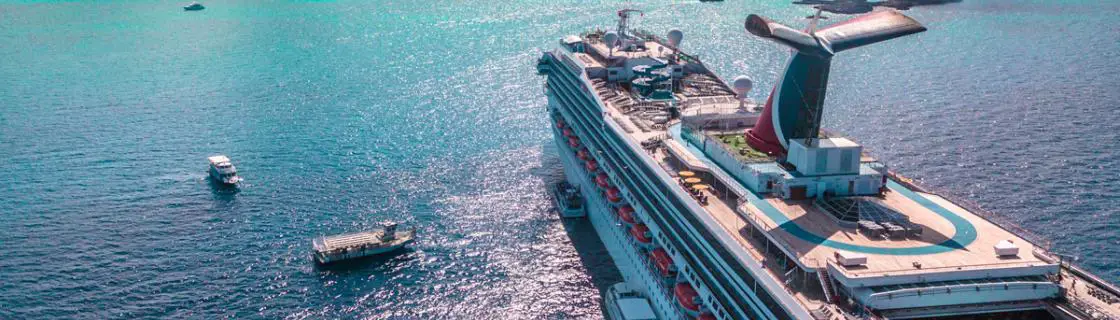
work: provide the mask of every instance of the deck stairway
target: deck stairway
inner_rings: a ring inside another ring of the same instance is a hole
[[[827,270],[821,269],[817,273],[821,286],[824,292],[826,301],[833,304],[836,294],[834,289],[832,286],[832,282]]]

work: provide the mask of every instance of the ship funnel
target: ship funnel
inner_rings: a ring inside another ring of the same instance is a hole
[[[771,94],[757,123],[747,134],[747,142],[756,149],[772,154],[785,154],[790,139],[808,139],[818,137],[832,55],[846,50],[927,30],[920,23],[895,11],[880,11],[835,24],[814,32],[807,33],[772,21],[757,15],[750,15],[745,22],[745,28],[749,33],[790,47],[795,50]]]

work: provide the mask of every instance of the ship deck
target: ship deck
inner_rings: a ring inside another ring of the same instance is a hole
[[[794,264],[809,272],[828,267],[849,279],[881,279],[903,275],[921,283],[924,276],[943,273],[974,272],[981,274],[988,270],[1055,266],[1055,262],[1044,249],[1006,229],[938,195],[916,191],[891,180],[884,195],[867,200],[904,216],[907,222],[922,228],[920,235],[893,239],[866,236],[848,223],[842,223],[812,200],[786,200],[761,196],[750,191],[703,152],[681,138],[679,130],[672,130],[681,120],[673,120],[665,124],[655,124],[641,114],[648,105],[638,103],[627,89],[586,78],[590,85],[587,89],[597,97],[603,107],[603,116],[624,132],[623,137],[637,144],[661,139],[663,148],[655,148],[649,154],[670,177],[676,177],[679,170],[692,170],[702,174],[713,188],[700,192],[709,199],[705,205],[695,198],[684,199],[697,203],[703,210],[696,214],[705,214],[719,225],[707,224],[709,231],[726,235],[716,237],[737,242],[743,250],[733,250],[742,262],[760,262],[766,271],[809,311],[828,304],[816,280],[790,271]],[[676,104],[684,115],[719,115],[739,112],[739,102],[728,93],[726,84],[711,74],[691,74],[695,91],[674,91]],[[610,54],[603,44],[592,41],[590,48],[595,54],[573,53],[588,67],[601,67],[607,63],[596,59]],[[833,256],[838,251],[857,253],[867,257],[866,263],[852,267],[841,267]],[[1018,246],[1018,254],[1013,256],[996,255],[995,244],[1007,240]],[[1076,294],[1088,294],[1088,286],[1067,280],[1061,284]],[[1103,303],[1088,302],[1106,313],[1116,312],[1120,305]],[[649,56],[660,58],[661,50],[650,50],[627,57]],[[868,155],[862,155],[863,160],[872,160]],[[614,55],[630,55],[616,51]]]
[[[867,264],[857,267],[836,269],[851,277],[866,277],[939,272],[943,271],[1019,267],[1049,264],[1034,255],[1035,245],[938,196],[911,191],[892,184],[889,191],[885,193],[881,203],[910,218],[911,222],[924,227],[921,236],[905,239],[872,238],[839,224],[826,212],[810,201],[787,201],[780,199],[770,199],[744,204],[742,211],[771,237],[775,238],[797,257],[800,265],[811,268],[823,268],[827,261],[834,261],[833,254],[839,250],[867,255]],[[1004,257],[996,255],[994,246],[1002,240],[1010,240],[1020,248],[1018,256]]]

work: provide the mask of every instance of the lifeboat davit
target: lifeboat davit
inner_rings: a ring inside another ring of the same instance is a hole
[[[613,187],[608,189],[606,193],[607,195],[608,200],[613,203],[617,203],[621,201],[620,192],[617,188],[613,188]],[[590,161],[589,164],[591,163]]]
[[[608,176],[604,173],[600,173],[595,179],[596,184],[600,187],[604,188],[608,188],[610,187],[609,180]]]
[[[586,161],[590,158],[586,149],[582,149],[577,152],[577,156],[580,160],[585,161]]]
[[[630,228],[630,234],[638,241],[643,244],[652,244],[652,235],[648,227],[644,224],[636,224]]]
[[[597,170],[598,169],[598,165],[596,161],[594,160],[588,160],[585,164],[586,169],[591,172],[593,172]]]
[[[570,146],[574,148],[577,147],[579,147],[579,139],[576,137],[569,137],[568,141],[569,145]]]
[[[695,289],[691,285],[686,282],[677,283],[673,290],[678,303],[683,308],[689,313],[694,316],[698,316],[699,310],[698,295]]]
[[[651,251],[649,255],[650,259],[652,260],[662,276],[665,277],[670,277],[676,275],[676,268],[671,258],[665,250],[661,248],[658,248]]]

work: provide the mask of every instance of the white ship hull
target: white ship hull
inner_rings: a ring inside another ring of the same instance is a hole
[[[564,141],[562,135],[554,134],[554,141],[558,149],[567,181],[583,190],[587,205],[586,210],[587,217],[592,224],[620,273],[628,285],[638,291],[649,300],[650,304],[661,319],[685,319],[684,315],[678,311],[669,291],[661,291],[662,278],[654,273],[647,267],[628,234],[624,223],[618,220],[611,211],[609,203],[602,193],[600,188],[594,183],[570,148]]]

